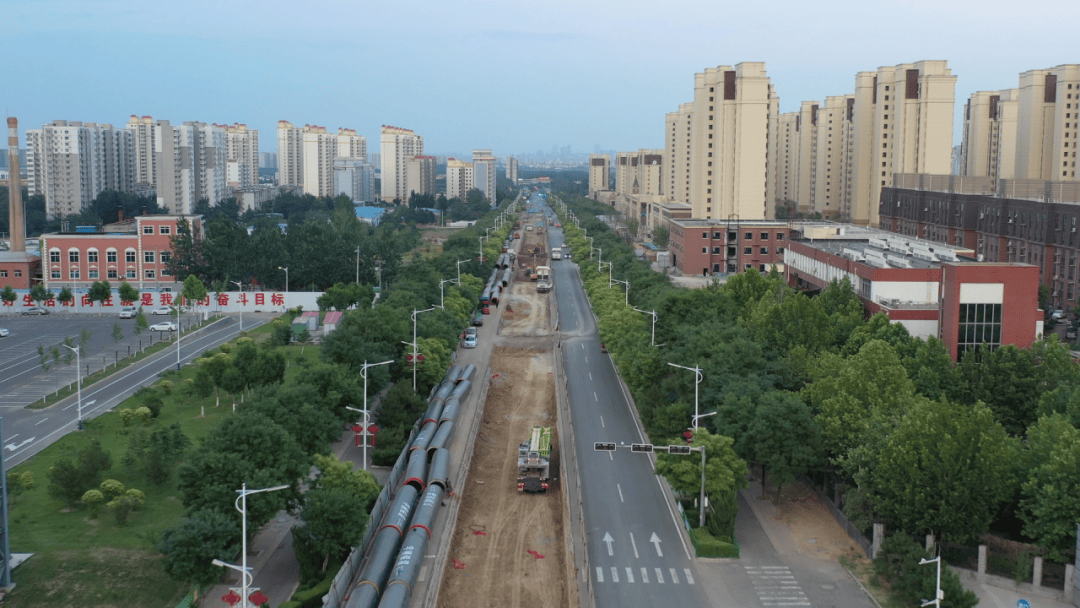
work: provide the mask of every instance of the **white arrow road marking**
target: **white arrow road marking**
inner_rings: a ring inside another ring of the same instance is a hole
[[[609,556],[613,556],[613,549],[612,544],[614,540],[610,533],[605,533],[605,537],[601,541],[607,544],[607,548]]]
[[[37,437],[32,437],[18,444],[12,443],[6,445],[5,448],[6,449],[13,452],[18,449],[34,441]]]
[[[643,567],[641,569],[640,567],[640,572],[643,583],[649,583],[647,571],[647,569]]]
[[[632,545],[635,557],[635,558],[639,558],[638,550],[637,550],[635,541],[632,533],[630,533],[630,538]],[[620,497],[621,495],[621,487],[620,489]]]
[[[658,554],[658,558],[664,556],[660,547],[660,540],[654,531],[649,541],[649,542],[653,543]]]

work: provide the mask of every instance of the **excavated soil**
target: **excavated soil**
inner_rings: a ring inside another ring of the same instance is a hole
[[[567,582],[567,557],[564,546],[564,499],[558,474],[561,443],[556,432],[552,439],[551,486],[547,493],[518,493],[516,486],[516,462],[518,445],[527,438],[533,425],[556,427],[556,405],[551,348],[494,347],[492,358],[492,377],[477,438],[466,487],[458,490],[462,501],[438,600],[439,608],[549,606],[577,606],[576,589]]]
[[[549,294],[541,293],[536,293],[536,283],[530,282],[515,281],[510,288],[509,296],[504,296],[501,304],[503,308],[499,333],[500,337],[528,337],[545,336],[550,334],[550,321]]]

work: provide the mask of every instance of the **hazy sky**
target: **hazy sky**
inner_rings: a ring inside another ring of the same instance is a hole
[[[291,2],[238,0],[0,0],[0,56],[4,57],[0,104],[26,130],[56,119],[123,124],[132,113],[172,121],[241,122],[260,130],[260,148],[276,152],[276,121],[353,128],[368,138],[370,152],[377,152],[380,124],[411,128],[424,137],[428,153],[450,153],[490,147],[499,156],[570,144],[575,151],[661,147],[664,115],[692,98],[693,75],[706,67],[764,60],[784,112],[797,110],[800,102],[853,92],[855,72],[924,59],[946,59],[957,79],[956,116],[972,91],[1017,87],[1019,72],[1080,61],[1080,1],[861,0],[744,2],[546,0],[542,1],[304,0]]]

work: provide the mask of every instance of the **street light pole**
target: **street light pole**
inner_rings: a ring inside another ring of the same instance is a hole
[[[359,265],[360,249],[359,245],[356,250],[356,285],[359,285]]]
[[[655,346],[655,326],[657,318],[657,314],[655,310],[653,311],[647,311],[635,308],[633,309],[635,311],[651,315],[652,319],[651,345],[651,346]]]
[[[246,507],[246,496],[252,494],[282,490],[291,487],[288,485],[284,485],[247,491],[245,482],[240,490],[236,490],[239,495],[234,504],[235,508],[242,514],[242,564],[239,568],[216,559],[212,560],[213,564],[220,567],[228,567],[239,570],[242,574],[241,589],[243,608],[249,607],[248,591],[253,577],[247,565]]]
[[[181,371],[181,348],[182,326],[181,307],[178,305],[172,305],[171,308],[175,308],[177,315],[177,371]]]
[[[705,524],[705,480],[706,458],[706,451],[704,443],[700,446],[701,450],[701,482],[699,506],[699,528],[704,528]]]
[[[444,284],[447,282],[455,283],[455,279],[446,279],[440,281],[440,304],[439,308],[445,310],[444,288]]]
[[[241,302],[240,319],[240,331],[243,332],[243,306]],[[242,297],[242,283],[235,281],[229,281],[232,283],[237,285],[239,289]]]
[[[83,430],[81,392],[81,360],[79,348],[74,348],[65,344],[61,345],[73,351],[76,355],[77,361],[77,430]]]
[[[456,261],[457,273],[457,284],[460,285],[460,264],[464,262],[468,262],[470,260],[458,260],[460,261]]]
[[[359,409],[346,406],[346,409],[359,412],[363,414],[363,428],[361,433],[364,438],[362,444],[363,448],[362,453],[363,470],[367,470],[366,446],[367,442],[366,436],[368,427],[368,419],[369,413],[367,405],[367,372],[368,368],[393,363],[393,359],[383,362],[370,364],[365,361],[361,369],[361,375],[364,381],[364,392],[363,409]]]
[[[280,267],[279,265],[278,269],[282,270],[285,272],[286,276],[286,295],[288,295],[289,291],[289,273],[287,272],[290,270],[286,267]]]
[[[695,411],[692,423],[692,428],[695,432],[698,428],[698,419],[716,414],[716,412],[712,412],[704,415],[699,415],[699,391],[698,387],[703,379],[702,369],[696,365],[692,368],[669,362],[667,365],[695,372],[695,398],[694,407]]]
[[[414,393],[417,389],[416,371],[418,366],[417,357],[418,352],[417,337],[417,315],[420,313],[432,311],[436,307],[432,307],[424,310],[418,310],[414,309],[412,313],[413,329],[413,339],[412,343],[413,349],[413,387]]]
[[[624,305],[628,305],[628,293],[630,285],[628,280],[618,280],[612,279],[609,274],[609,288],[614,286],[612,284],[619,283],[624,284],[626,287],[625,297],[624,301]],[[609,265],[609,273],[610,271],[610,263]]]
[[[932,604],[936,606],[936,608],[940,608],[941,602],[944,598],[944,594],[941,588],[941,556],[939,555],[938,557],[928,560],[924,558],[920,560],[919,565],[923,565],[936,562],[937,571],[937,575],[935,593],[935,599],[931,600],[923,600],[920,606],[925,607]]]

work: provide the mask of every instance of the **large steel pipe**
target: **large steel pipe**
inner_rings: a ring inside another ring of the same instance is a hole
[[[423,449],[414,449],[410,454],[406,469],[406,477],[403,485],[411,485],[415,487],[417,491],[423,491],[425,484],[425,477],[427,465],[427,452]]]
[[[442,411],[439,421],[440,424],[447,421],[454,422],[460,409],[460,401],[455,398],[450,398],[447,402]]]
[[[414,530],[421,529],[425,531],[429,538],[432,534],[431,528],[438,510],[441,504],[443,493],[443,488],[438,485],[430,485],[424,492],[417,505],[416,513],[410,525],[410,533]]]
[[[467,395],[471,386],[471,381],[467,380],[463,380],[456,385],[449,398],[461,400]]]
[[[444,401],[440,399],[433,399],[430,403],[421,422],[425,425],[430,422],[437,422],[441,414],[441,412],[444,406]]]
[[[423,553],[429,538],[427,531],[417,528],[407,533],[403,541],[398,557],[391,570],[388,586],[394,583],[404,583],[410,586],[414,582],[423,558]]]
[[[411,594],[411,590],[410,586],[404,583],[399,582],[395,583],[391,583],[387,588],[382,598],[378,605],[378,608],[403,608],[407,605]]]
[[[374,538],[374,548],[361,574],[360,580],[350,597],[347,608],[369,608],[374,606],[387,581],[388,576],[398,550],[402,537],[401,532],[394,528],[387,527],[382,529]]]
[[[440,423],[434,436],[427,448],[429,456],[439,450],[448,447],[449,441],[453,431],[454,421],[446,421]]]
[[[452,365],[448,370],[446,375],[443,380],[443,384],[448,383],[454,384],[460,376],[463,370],[460,366],[456,365]],[[442,388],[440,385],[440,389]]]
[[[435,421],[430,422],[425,422],[420,430],[415,437],[412,444],[409,449],[413,452],[417,450],[422,451],[426,449],[437,430],[437,425]]]
[[[384,523],[380,532],[380,536],[383,529],[392,529],[397,530],[399,537],[405,532],[407,524],[414,509],[419,491],[414,485],[403,485],[396,493],[383,519]]]
[[[448,489],[449,483],[449,475],[450,453],[448,449],[444,448],[440,448],[435,451],[430,463],[427,480],[429,487],[433,485],[441,486],[444,490]]]
[[[474,364],[470,364],[465,367],[457,381],[459,385],[464,381],[471,381],[472,377],[475,373],[477,368]]]

